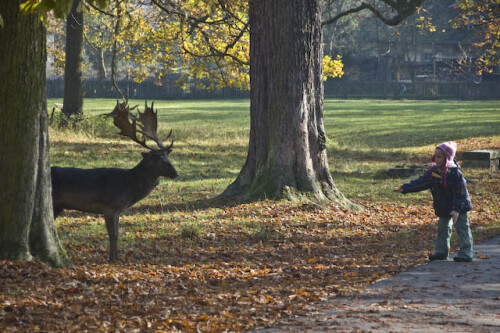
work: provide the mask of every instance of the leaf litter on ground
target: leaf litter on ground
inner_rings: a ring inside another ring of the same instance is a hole
[[[325,207],[287,202],[262,201],[224,206],[205,211],[176,212],[169,218],[154,213],[146,226],[139,224],[135,230],[134,220],[126,218],[122,232],[129,235],[121,242],[122,260],[111,264],[106,263],[107,241],[104,233],[99,238],[79,233],[65,240],[65,246],[75,266],[64,268],[51,268],[39,262],[2,261],[0,267],[0,327],[2,331],[36,331],[59,332],[72,331],[205,332],[241,331],[246,329],[271,325],[284,317],[306,314],[314,305],[361,288],[373,282],[426,261],[425,254],[431,250],[435,232],[435,218],[428,202],[417,205],[382,202],[361,202],[367,209],[363,212],[344,210],[333,206]],[[476,233],[476,241],[498,232],[500,228],[487,228],[500,220],[499,210],[490,210],[491,204],[478,201],[470,222]],[[174,230],[182,221],[205,215],[198,237],[183,238]],[[69,227],[84,228],[100,222],[97,218],[77,215],[66,223]],[[175,224],[169,233],[164,227],[170,224]],[[491,186],[498,188],[498,182],[491,182]],[[494,205],[498,208],[498,198]]]

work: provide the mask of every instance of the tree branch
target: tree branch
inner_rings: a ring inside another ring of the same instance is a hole
[[[86,33],[84,31],[83,37],[84,35],[85,40],[87,43],[99,58],[100,62],[100,66],[102,71],[106,77],[106,69],[102,52],[102,50],[99,50],[89,39]]]
[[[249,65],[249,63],[244,61],[233,55],[229,53],[228,54],[228,50],[234,46],[239,39],[240,39],[244,32],[244,29],[236,38],[232,43],[228,44],[224,51],[222,51],[213,46],[210,42],[210,37],[203,31],[201,31],[202,34],[208,46],[213,53],[212,56],[217,57],[228,57],[232,59],[238,63],[242,65]]]
[[[170,15],[174,14],[175,15],[188,19],[188,20],[196,23],[197,24],[191,23],[189,24],[192,25],[202,24],[200,23],[211,25],[219,24],[227,21],[228,17],[227,14],[224,18],[215,21],[211,21],[207,20],[208,16],[200,18],[193,16],[189,15],[185,12],[180,9],[174,4],[167,0],[162,0],[167,3],[171,7],[167,7],[159,2],[158,0],[151,0],[156,6]]]
[[[402,22],[406,18],[414,13],[416,8],[420,6],[425,0],[379,0],[391,9],[396,11],[398,13],[394,16],[390,17],[385,17],[381,10],[368,3],[363,2],[360,6],[345,11],[338,14],[332,18],[322,22],[322,26],[324,26],[335,22],[339,19],[345,16],[367,9],[376,15],[381,21],[387,25],[393,26],[398,24]]]
[[[106,11],[103,10],[99,8],[92,3],[85,1],[85,5],[90,7],[102,14],[112,17],[115,17],[115,15]]]
[[[340,13],[335,16],[334,17],[322,22],[322,26],[328,25],[333,23],[343,17],[360,11],[368,8],[369,5],[364,3],[363,4],[355,8],[350,9],[346,11]]]

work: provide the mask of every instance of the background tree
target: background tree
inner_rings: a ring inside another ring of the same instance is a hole
[[[21,1],[1,0],[0,9],[4,22],[4,27],[0,29],[0,50],[9,50],[0,52],[0,76],[7,79],[0,87],[0,171],[3,176],[0,179],[0,251],[0,257],[13,259],[30,260],[34,257],[55,265],[63,265],[68,262],[59,242],[53,220],[49,158],[45,92],[46,35],[44,26],[38,15],[22,15],[19,10]]]
[[[500,57],[498,53],[500,48],[500,2],[497,0],[487,0],[477,1],[459,0],[455,7],[458,11],[458,17],[452,21],[455,28],[461,28],[472,29],[477,35],[479,39],[474,45],[477,49],[479,54],[475,63],[476,72],[480,75],[484,72],[488,73],[492,73],[494,67],[500,65]]]
[[[83,44],[84,22],[84,15],[81,0],[74,0],[72,5],[71,10],[66,19],[66,44],[65,48],[66,54],[64,76],[64,89],[63,108],[62,112],[66,120],[72,116],[81,116],[83,113],[83,74],[82,70],[83,62]]]

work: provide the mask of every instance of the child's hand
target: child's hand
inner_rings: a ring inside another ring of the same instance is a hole
[[[458,219],[459,215],[459,213],[455,211],[453,211],[450,213],[452,217],[453,223],[456,223]]]
[[[402,187],[395,187],[394,186],[393,191],[397,192],[402,193],[403,191]]]

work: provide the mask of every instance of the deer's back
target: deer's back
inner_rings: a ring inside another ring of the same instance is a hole
[[[106,211],[111,211],[120,212],[133,204],[130,192],[129,170],[112,168],[89,169],[69,168],[51,167],[52,187],[52,194],[54,209],[60,210],[64,209],[68,209],[94,213],[103,213]]]

